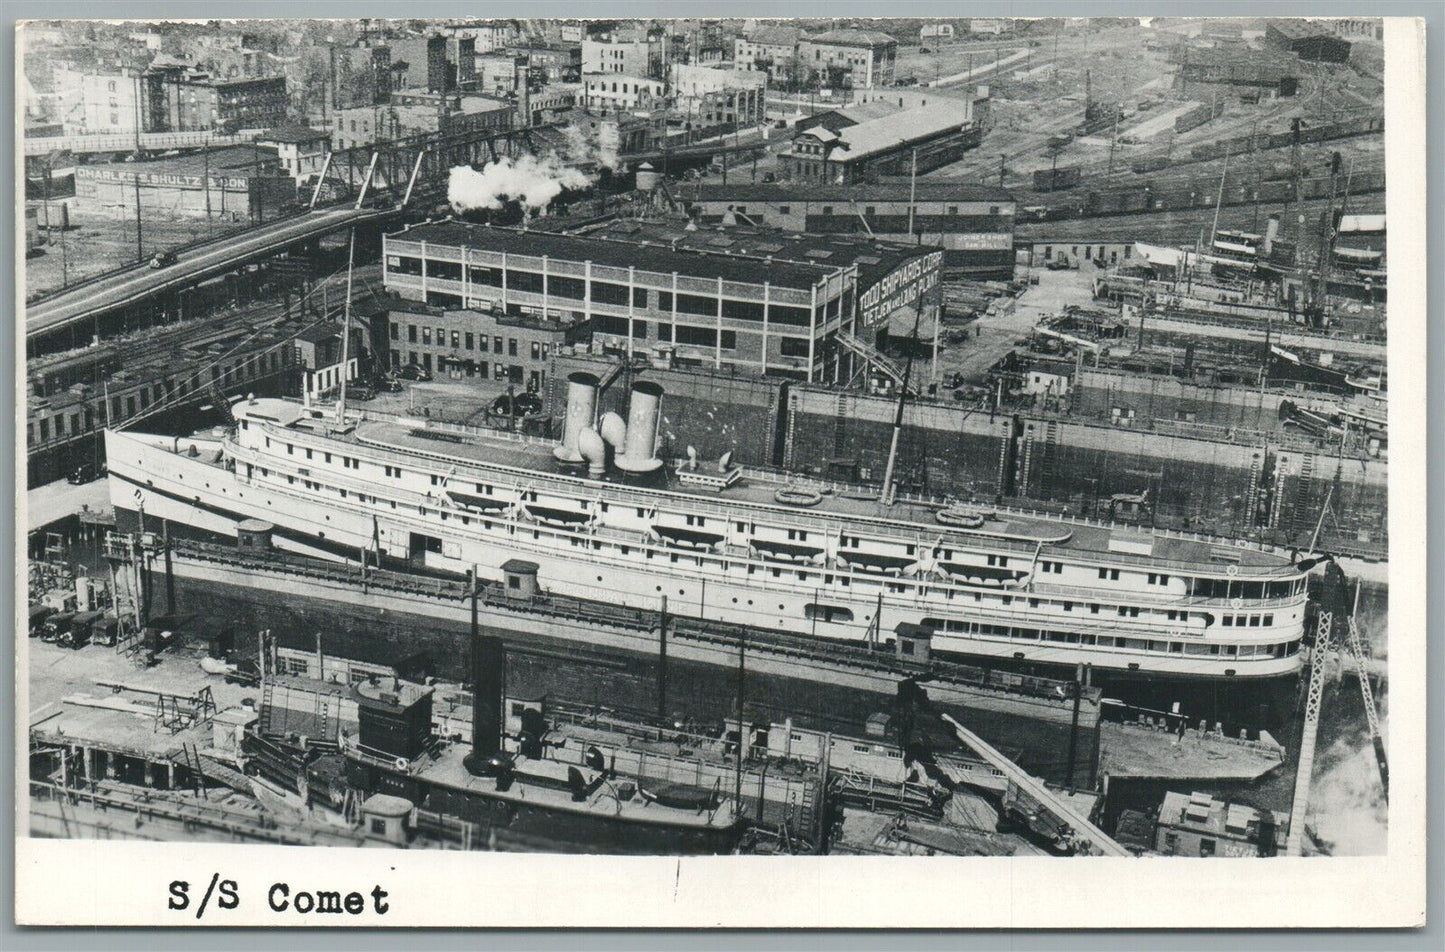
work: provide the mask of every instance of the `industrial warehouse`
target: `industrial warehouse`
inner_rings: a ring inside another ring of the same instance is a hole
[[[44,23],[25,28],[25,364],[29,834],[35,838],[169,841],[631,856],[1155,857],[1184,858],[1379,857],[1403,828],[1388,810],[1393,746],[1386,718],[1401,651],[1388,621],[1419,595],[1390,582],[1410,537],[1392,493],[1419,433],[1390,408],[1390,313],[1414,313],[1399,292],[1405,227],[1385,211],[1387,21],[1151,18],[397,20]],[[219,90],[214,116],[185,99],[191,87]]]

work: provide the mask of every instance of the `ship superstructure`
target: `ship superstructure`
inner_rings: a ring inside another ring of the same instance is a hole
[[[1296,673],[1307,599],[1305,568],[1276,553],[1246,545],[1084,521],[902,498],[884,504],[874,492],[692,457],[668,464],[657,457],[661,388],[645,380],[633,386],[628,421],[611,412],[597,419],[597,378],[581,372],[569,378],[569,407],[561,442],[354,409],[344,414],[280,399],[246,399],[233,404],[234,426],[207,437],[183,439],[107,431],[112,500],[116,507],[227,537],[247,518],[270,522],[280,547],[327,558],[405,563],[500,580],[504,563],[518,558],[536,565],[539,584],[549,592],[856,643],[908,621],[933,630],[933,650],[985,659],[1190,677],[1273,678]]]

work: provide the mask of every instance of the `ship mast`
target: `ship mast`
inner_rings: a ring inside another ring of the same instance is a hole
[[[921,322],[923,303],[923,296],[920,289],[917,300],[915,322],[912,337],[913,344],[909,349],[898,401],[880,500],[885,505],[890,505],[893,497],[892,486],[900,437],[903,424],[905,402],[908,391]]]
[[[336,423],[337,427],[345,427],[345,422],[347,389],[349,381],[349,348],[351,324],[352,289],[355,243],[355,226],[350,231],[342,342],[339,393],[337,404]]]

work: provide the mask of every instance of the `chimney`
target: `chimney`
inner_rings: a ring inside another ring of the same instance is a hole
[[[473,724],[472,752],[464,761],[467,770],[474,775],[493,775],[499,772],[498,765],[503,754],[502,739],[504,724],[504,707],[506,654],[503,640],[494,636],[478,636],[472,639]]]
[[[1266,257],[1270,256],[1272,252],[1274,241],[1277,239],[1280,228],[1280,220],[1278,216],[1273,214],[1269,216],[1263,243],[1263,252]]]
[[[660,417],[660,401],[664,388],[653,382],[644,380],[635,384],[632,390],[629,409],[629,419],[626,429],[624,452],[614,460],[617,467],[628,472],[645,473],[657,470],[663,462],[655,457]]]
[[[568,375],[568,399],[562,445],[554,449],[554,454],[560,461],[574,463],[581,462],[584,458],[579,449],[578,440],[583,429],[593,427],[600,381],[595,375],[579,371]]]

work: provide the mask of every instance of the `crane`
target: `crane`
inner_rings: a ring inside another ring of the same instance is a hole
[[[1308,806],[1323,689],[1326,678],[1324,658],[1329,645],[1333,624],[1333,612],[1321,610],[1318,616],[1315,641],[1311,654],[1311,671],[1306,700],[1305,714],[1298,759],[1286,853],[1291,856],[1302,855],[1305,819]]]
[[[1036,801],[1057,819],[1066,823],[1071,830],[1070,843],[1076,853],[1121,857],[1133,855],[1080,812],[1048,789],[1042,782],[1031,776],[977,735],[960,724],[948,714],[940,713],[941,719],[948,723],[962,742]]]

